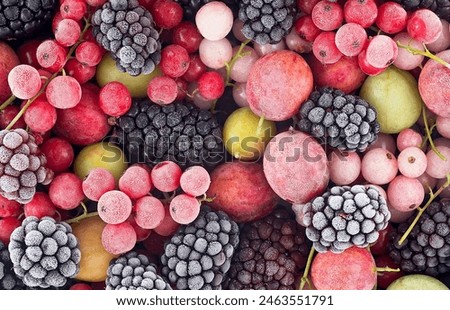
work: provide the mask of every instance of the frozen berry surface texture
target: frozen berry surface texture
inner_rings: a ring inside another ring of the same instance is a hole
[[[161,290],[361,290],[406,288],[418,283],[450,288],[450,1],[435,0],[218,0],[48,0],[32,1],[0,0],[0,290],[52,289]]]

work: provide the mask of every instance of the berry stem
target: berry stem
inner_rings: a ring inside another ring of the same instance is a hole
[[[50,78],[48,78],[41,88],[39,92],[33,97],[27,101],[27,103],[23,106],[19,112],[14,118],[8,125],[5,130],[7,130],[11,129],[20,118],[26,111],[31,104],[36,99],[45,92],[46,88],[51,81],[62,72],[64,72],[64,76],[65,74],[64,68],[63,68],[58,71],[52,74]],[[72,46],[71,47],[66,57],[66,62],[70,59],[78,46],[78,45],[82,43],[84,39],[83,40],[84,35],[91,25],[91,24],[87,22],[84,27],[77,42]],[[3,106],[5,103],[1,105]]]
[[[441,160],[446,161],[446,159],[444,155],[437,149],[431,136],[432,128],[429,127],[428,120],[426,114],[426,109],[424,104],[422,107],[422,115],[425,128],[426,135],[427,139],[430,143],[430,145],[432,149]]]
[[[424,51],[414,48],[410,45],[405,45],[397,41],[397,43],[398,47],[406,49],[408,52],[414,55],[421,55],[433,60],[447,68],[450,69],[450,64],[444,60],[430,52],[427,48],[425,44],[423,45],[424,47]]]
[[[0,107],[0,111],[4,110],[7,107],[17,98],[13,95],[11,95]]]
[[[310,286],[312,286],[308,277],[311,266],[312,261],[315,253],[315,250],[313,246],[312,245],[308,256],[308,257],[305,269],[303,273],[303,275],[301,279],[299,289],[302,290],[307,283]]]
[[[205,193],[201,199],[198,199],[199,203],[206,202],[213,202],[216,198],[216,196],[212,197],[207,197],[207,196]]]
[[[390,266],[387,266],[383,267],[376,267],[375,270],[377,273],[390,272],[400,272],[400,269],[399,268],[395,268],[395,269],[388,267]]]
[[[93,217],[98,215],[98,212],[96,212],[88,213],[88,211],[86,205],[82,202],[79,204],[82,206],[83,210],[83,214],[80,215],[74,218],[70,219],[66,221],[65,222],[69,224],[74,223],[76,223],[86,218]]]
[[[436,192],[430,191],[430,196],[426,204],[422,208],[418,208],[418,212],[412,223],[410,225],[407,230],[402,236],[398,242],[399,245],[402,245],[403,243],[407,238],[417,223],[422,215],[438,195],[446,188],[450,185],[450,172],[447,176],[447,180]]]

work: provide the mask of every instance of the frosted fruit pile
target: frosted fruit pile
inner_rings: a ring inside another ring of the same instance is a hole
[[[450,1],[362,0],[58,0],[27,1],[0,1],[0,289],[147,290],[342,289],[449,289],[450,278]]]

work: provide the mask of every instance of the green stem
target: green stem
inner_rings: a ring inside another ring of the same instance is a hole
[[[82,202],[79,204],[82,206],[83,210],[83,214],[80,215],[76,217],[66,221],[65,222],[69,224],[73,223],[77,223],[84,219],[96,216],[98,215],[98,212],[96,212],[88,213],[88,211],[86,205]]]
[[[32,103],[41,95],[45,92],[46,88],[51,81],[62,72],[65,72],[63,67],[60,70],[52,74],[50,78],[48,78],[41,88],[39,92],[33,97],[27,101],[27,103],[23,106],[19,112],[14,118],[8,125],[6,128],[7,130],[11,129],[20,118],[26,111],[31,104]],[[66,57],[66,61],[64,62],[67,62],[75,51],[78,46],[83,40],[84,35],[91,25],[90,23],[86,23],[80,35],[80,37],[76,43],[71,47]],[[3,106],[6,102],[2,105]]]
[[[432,129],[430,129],[427,118],[425,105],[423,105],[422,108],[422,112],[423,120],[425,128],[427,139],[430,143],[431,148],[441,160],[446,161],[446,159],[444,155],[437,149],[431,136],[431,133]]]
[[[442,65],[445,67],[450,69],[450,64],[444,60],[437,56],[431,53],[424,44],[424,50],[417,49],[412,47],[410,44],[406,45],[402,44],[398,41],[397,42],[398,47],[406,49],[408,52],[414,55],[421,55],[433,60]]]
[[[450,174],[448,174],[446,183],[445,183],[435,192],[430,191],[430,196],[426,204],[422,208],[418,208],[418,212],[412,223],[410,225],[407,230],[402,236],[398,242],[399,245],[402,245],[403,243],[407,238],[417,223],[422,215],[434,200],[442,191],[450,185]]]
[[[315,254],[315,250],[313,246],[312,245],[308,256],[308,258],[307,263],[302,277],[301,280],[299,289],[302,290],[307,283],[310,284],[308,277],[312,262],[314,254]]]
[[[0,107],[0,111],[2,111],[12,103],[16,98],[14,95],[11,95]]]
[[[400,272],[400,270],[401,269],[397,268],[394,269],[388,266],[384,266],[386,267],[376,267],[375,270],[377,273],[388,272]]]

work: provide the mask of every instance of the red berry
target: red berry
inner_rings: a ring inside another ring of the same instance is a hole
[[[402,31],[406,27],[407,19],[407,13],[405,9],[398,3],[392,2],[387,2],[383,4],[378,8],[378,15],[376,20],[376,24],[380,30],[386,33],[391,34],[395,34]]]
[[[152,186],[150,175],[150,173],[144,168],[141,166],[135,165],[128,168],[120,178],[119,181],[119,189],[126,194],[132,199],[137,199],[145,196],[150,193]]]
[[[199,55],[195,54],[190,56],[190,63],[188,69],[182,77],[182,78],[188,82],[193,82],[198,80],[203,73],[207,71],[207,67],[206,66],[202,61]]]
[[[39,73],[35,68],[29,65],[18,65],[11,70],[8,75],[8,84],[11,89],[12,93],[18,98],[23,99],[29,99],[35,96],[39,91],[41,89],[42,83]]]
[[[366,74],[372,76],[378,75],[379,74],[385,70],[385,68],[377,68],[371,65],[370,64],[367,59],[365,50],[363,50],[358,56],[358,64],[361,70]]]
[[[49,196],[52,202],[59,208],[66,210],[71,210],[77,207],[81,203],[85,196],[82,190],[82,181],[75,174],[71,173],[62,173],[54,178],[50,185],[49,190]]]
[[[133,216],[131,215],[128,219],[128,221],[132,226],[135,231],[137,238],[137,242],[140,242],[145,240],[151,235],[152,231],[153,230],[147,229],[145,229],[139,226],[136,222]]]
[[[117,255],[130,251],[136,244],[137,240],[137,236],[135,231],[132,225],[128,222],[117,224],[107,224],[104,228],[102,234],[102,243],[105,250],[112,254]]]
[[[152,233],[152,237],[147,239],[143,242],[143,246],[147,249],[150,254],[161,256],[164,252],[164,245],[168,238],[167,236],[163,236],[156,233]]]
[[[19,47],[17,53],[21,63],[30,65],[38,69],[40,66],[37,59],[36,54],[38,46],[40,45],[42,41],[38,40],[27,40]]]
[[[164,48],[161,52],[161,56],[160,67],[163,73],[168,76],[174,78],[181,77],[188,69],[190,61],[188,53],[186,49],[179,45],[173,44]]]
[[[44,68],[53,73],[58,71],[62,69],[65,65],[67,52],[64,47],[63,47],[54,40],[47,40],[42,42],[37,49],[36,54],[37,59],[40,66]]]
[[[68,289],[71,290],[92,290],[92,288],[89,284],[85,283],[77,283],[73,285]]]
[[[81,63],[88,66],[95,66],[99,64],[101,60],[103,55],[103,51],[101,47],[97,44],[93,42],[86,41],[84,42],[83,42],[76,48],[75,53],[76,59]]]
[[[201,42],[203,38],[194,23],[187,21],[182,21],[178,26],[173,29],[172,36],[172,42],[185,48],[189,54],[196,52],[199,48]]]
[[[123,115],[130,109],[132,102],[131,94],[126,86],[119,82],[114,81],[105,85],[101,90],[99,96],[99,105],[103,112],[108,115],[116,117]]]
[[[9,124],[16,116],[19,113],[20,109],[18,106],[14,105],[10,105],[0,112],[0,128],[5,129]],[[19,119],[14,125],[11,129],[21,128],[25,128],[26,126],[25,122],[22,115]]]
[[[194,166],[185,170],[181,176],[180,181],[180,185],[182,189],[185,193],[190,195],[194,197],[200,196],[206,193],[209,188],[211,181],[210,176],[207,170],[200,166]]]
[[[376,68],[386,68],[394,62],[397,57],[398,53],[398,49],[397,45],[389,36],[381,35],[377,35],[370,40],[366,49],[366,59],[368,64]]]
[[[312,42],[313,42],[316,37],[322,32],[314,23],[310,15],[305,15],[299,18],[298,18],[294,25],[294,28],[296,32],[299,36],[307,41]]]
[[[163,220],[160,225],[153,230],[153,231],[162,236],[169,236],[175,233],[175,232],[178,228],[180,225],[176,222],[175,222],[170,213],[169,208],[168,206],[165,206],[165,215]]]
[[[73,162],[74,156],[74,152],[71,144],[64,139],[59,137],[55,137],[47,140],[42,144],[40,148],[43,153],[46,157],[47,161],[46,167],[50,169],[56,173],[62,172],[69,168]]]
[[[63,18],[67,18],[72,19],[77,21],[82,19],[85,13],[86,15],[87,11],[87,6],[85,1],[83,0],[64,0],[61,5],[60,8],[60,12]]]
[[[104,221],[109,224],[117,224],[122,223],[126,221],[130,215],[132,210],[132,203],[130,198],[124,193],[120,191],[116,190],[112,190],[103,194],[98,201],[97,208],[100,218]]]
[[[170,213],[174,221],[180,224],[184,224],[185,225],[190,223],[194,221],[197,217],[200,211],[200,202],[195,198],[191,196],[185,194],[181,194],[173,198],[171,202],[169,207]]]
[[[316,58],[324,64],[332,64],[337,62],[343,55],[336,46],[335,39],[336,34],[333,32],[323,32],[315,38],[313,45],[313,53]]]
[[[55,33],[55,38],[59,44],[65,47],[68,47],[73,45],[77,42],[80,37],[81,31],[79,24],[75,20],[69,19],[62,19],[57,25]]]
[[[49,103],[45,97],[45,95],[41,95],[40,97],[33,101],[24,114],[24,118],[25,122],[31,130],[36,132],[43,133],[48,131],[52,129],[56,122],[57,116],[56,109]]]
[[[96,67],[91,67],[81,63],[75,58],[73,58],[68,60],[65,66],[66,73],[76,79],[80,84],[84,84],[90,80],[95,76],[96,72]]]
[[[135,206],[135,214],[134,218],[137,224],[141,227],[145,229],[153,229],[159,226],[162,222],[165,216],[165,208],[159,199],[151,196],[146,196],[137,200]]]
[[[298,9],[304,13],[309,14],[311,14],[314,7],[320,0],[297,0],[297,5]]]
[[[52,217],[56,214],[56,208],[47,193],[43,192],[36,192],[31,201],[24,205],[24,212],[26,217],[30,216],[34,216],[40,218],[47,216]]]
[[[12,233],[15,229],[21,225],[21,221],[14,217],[6,217],[1,219],[0,220],[0,241],[4,244],[9,244],[10,237]]]
[[[188,84],[184,79],[180,78],[176,80],[177,88],[177,96],[175,100],[176,101],[181,101],[185,99],[187,94],[188,88]]]
[[[426,9],[421,9],[414,12],[409,18],[407,24],[407,29],[408,33],[412,38],[417,40],[426,44],[432,43],[438,39],[442,32],[442,24],[439,18],[433,11]]]
[[[347,0],[344,6],[344,18],[347,23],[356,23],[360,25],[365,28],[371,27],[375,21],[377,17],[378,11],[377,5],[374,0]]]
[[[367,34],[365,30],[361,25],[354,23],[347,23],[339,28],[336,34],[335,41],[336,45],[340,52],[346,56],[358,56],[365,47],[367,40]]]
[[[115,189],[115,180],[112,174],[108,170],[101,168],[95,168],[90,171],[88,175],[82,182],[82,189],[85,196],[89,199],[93,201],[99,201],[103,194],[104,194]]]
[[[93,7],[97,7],[101,6],[108,1],[106,0],[85,0],[88,5]],[[141,0],[139,2],[142,6],[142,0]],[[153,1],[153,0],[149,0],[151,1]],[[148,1],[150,1],[148,0],[146,0]]]
[[[331,31],[337,29],[342,23],[344,19],[344,14],[342,8],[338,3],[322,0],[315,5],[312,11],[311,16],[313,22],[320,30],[327,31]]]
[[[177,97],[178,93],[178,87],[176,82],[174,79],[167,76],[159,76],[161,77],[156,77],[152,79],[149,83],[147,87],[147,94],[151,101],[160,105],[165,105],[174,102]]]
[[[157,0],[152,7],[151,13],[157,26],[164,29],[171,29],[178,25],[182,21],[183,15],[183,9],[180,4],[174,1],[170,0]]]
[[[175,162],[169,161],[165,161],[160,163],[159,163],[152,169],[151,173],[151,177],[153,185],[159,190],[163,192],[169,192],[174,191],[178,188],[180,184],[180,180],[182,172],[181,168]]]
[[[46,95],[49,103],[55,107],[61,109],[66,109],[75,107],[80,101],[82,96],[82,92],[80,84],[75,78],[68,76],[57,76],[49,83],[46,89]]]
[[[223,95],[225,88],[223,77],[219,73],[214,71],[209,71],[211,72],[206,72],[202,74],[198,81],[198,88],[201,95],[207,100],[214,100],[219,98]]]
[[[0,195],[0,218],[5,217],[17,217],[22,211],[21,205],[17,202],[13,200],[10,200]]]

